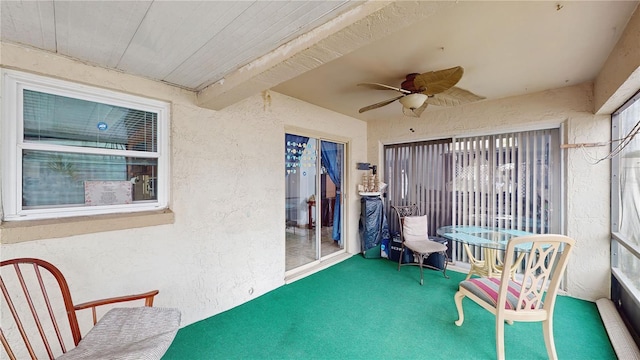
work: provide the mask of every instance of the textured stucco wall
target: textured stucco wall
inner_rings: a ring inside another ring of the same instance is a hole
[[[350,152],[348,169],[355,169],[355,161],[363,161],[366,156],[366,123],[272,92],[268,102],[259,94],[218,112],[196,106],[193,93],[155,82],[82,64],[66,58],[9,44],[2,44],[2,66],[171,102],[171,207],[176,217],[172,224],[2,245],[0,258],[35,257],[46,259],[60,268],[69,281],[75,303],[106,297],[159,289],[156,306],[177,307],[182,310],[182,326],[231,308],[284,284],[285,273],[284,182],[284,127],[295,126],[310,131],[321,131],[325,136],[348,141]],[[350,206],[345,229],[349,250],[357,252],[357,198],[352,195],[348,202]],[[351,177],[346,189],[356,189],[355,178]]]
[[[510,132],[562,126],[565,132],[565,143],[607,142],[610,138],[610,116],[593,114],[592,83],[582,85],[492,101],[484,101],[457,107],[424,112],[420,119],[400,116],[389,121],[370,123],[368,130],[368,159],[378,159],[378,163],[382,162],[382,148],[384,144],[460,136]],[[567,288],[570,295],[584,299],[593,300],[609,295],[610,262],[609,253],[609,211],[610,203],[609,170],[609,161],[594,165],[589,164],[580,149],[561,150],[565,160],[566,196],[566,209],[565,222],[566,234],[576,239],[578,244],[567,271]],[[592,148],[587,151],[594,156],[606,154],[606,148]]]

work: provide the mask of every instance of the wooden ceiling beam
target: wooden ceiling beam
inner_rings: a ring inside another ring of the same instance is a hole
[[[243,99],[254,95],[355,50],[426,18],[438,11],[444,6],[452,6],[447,2],[367,1],[362,5],[349,11],[335,19],[299,37],[233,72],[218,82],[208,86],[197,93],[197,102],[199,106],[215,110],[220,110]]]

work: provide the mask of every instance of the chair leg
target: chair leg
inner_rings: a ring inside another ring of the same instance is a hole
[[[401,246],[401,251],[399,256],[398,265],[398,271],[400,271],[400,268],[402,263],[403,255],[405,248],[403,243]]]
[[[450,276],[446,275],[446,272],[448,261],[449,260],[447,256],[446,252],[445,250],[442,254],[444,258],[444,262],[443,275],[445,278],[449,279],[449,277]]]
[[[423,254],[419,254],[419,259],[420,277],[421,275],[420,281],[420,285],[423,285],[424,280],[423,279],[423,264],[425,255]]]
[[[496,351],[498,360],[505,360],[504,334],[504,326],[505,320],[501,317],[496,316]]]
[[[554,342],[553,331],[552,320],[553,319],[549,318],[543,322],[543,333],[546,347],[549,359],[556,360],[558,359]]]
[[[454,321],[457,326],[461,326],[463,324],[464,320],[464,314],[463,310],[462,301],[464,299],[465,295],[460,291],[458,291],[454,296],[454,298],[456,306],[458,313],[458,320]]]

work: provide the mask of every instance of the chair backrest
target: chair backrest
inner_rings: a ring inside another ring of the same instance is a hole
[[[543,234],[515,238],[511,239],[508,243],[505,255],[504,269],[510,269],[516,256],[515,250],[517,246],[526,246],[531,245],[531,249],[527,258],[519,293],[513,293],[513,287],[509,288],[514,283],[510,281],[510,272],[506,271],[502,273],[499,295],[497,304],[513,304],[513,311],[526,317],[524,313],[544,309],[548,314],[552,314],[558,289],[566,267],[568,258],[576,241],[563,235]],[[499,312],[510,310],[503,306],[497,306]]]
[[[397,206],[392,206],[392,207],[396,215],[397,220],[397,224],[399,228],[400,236],[401,239],[404,239],[403,229],[404,223],[404,218],[410,216],[420,216],[419,208],[415,205]]]
[[[30,258],[20,258],[0,262],[0,285],[3,295],[3,301],[0,310],[2,314],[0,333],[0,339],[7,354],[11,359],[29,357],[33,359],[46,354],[51,360],[78,344],[81,339],[81,335],[76,314],[67,283],[61,272],[53,265],[43,260]]]
[[[405,216],[402,226],[402,235],[404,240],[423,240],[428,239],[428,217],[425,215],[421,216]]]

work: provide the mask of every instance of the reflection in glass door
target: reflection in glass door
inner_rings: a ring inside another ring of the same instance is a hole
[[[286,249],[286,271],[315,262],[343,250],[344,246],[341,234],[343,213],[341,207],[342,201],[340,189],[344,171],[344,144],[291,134],[285,134],[285,179]]]

